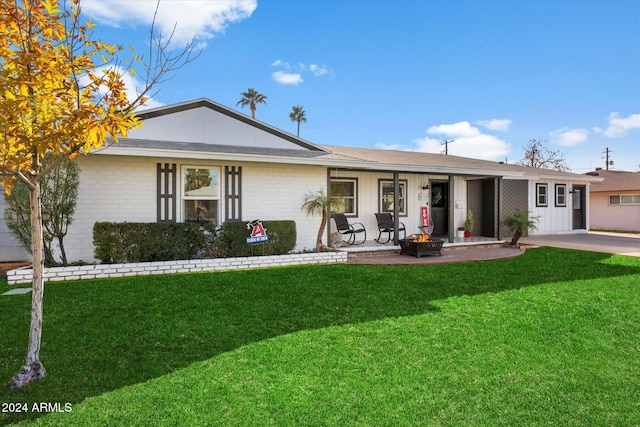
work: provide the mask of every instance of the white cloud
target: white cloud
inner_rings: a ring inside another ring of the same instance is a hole
[[[452,124],[444,124],[436,126],[431,126],[427,131],[427,133],[432,134],[439,134],[444,135],[448,137],[468,137],[480,135],[480,131],[476,128],[471,126],[468,121],[464,121]]]
[[[491,120],[486,120],[475,122],[478,124],[490,130],[504,132],[508,131],[512,121],[507,119],[493,119]]]
[[[172,33],[175,26],[174,42],[179,43],[189,42],[192,38],[205,39],[210,39],[217,33],[223,33],[228,24],[240,21],[249,17],[257,7],[257,0],[222,0],[210,1],[183,0],[179,1],[161,1],[157,12],[156,25],[166,37]],[[109,26],[118,27],[141,24],[148,25],[152,23],[157,3],[157,0],[83,0],[81,4],[83,12],[98,22]]]
[[[301,83],[304,81],[299,73],[289,73],[282,71],[277,71],[272,73],[272,78],[277,82],[286,85],[296,85]]]
[[[273,78],[278,82],[284,84],[298,84],[303,82],[302,73],[311,72],[316,78],[327,74],[330,72],[329,68],[323,65],[312,64],[308,65],[301,63],[296,64],[293,66],[288,62],[278,59],[272,62],[271,66],[280,68],[288,72],[281,71],[277,71],[272,74]],[[293,68],[296,72],[290,72]]]
[[[386,150],[405,151],[409,149],[405,146],[401,144],[392,144],[380,143],[376,143],[375,146],[377,149]]]
[[[145,86],[144,82],[127,72],[120,67],[114,69],[121,73],[121,79],[125,86],[125,90],[128,101],[131,102],[135,101]],[[137,111],[159,107],[165,105],[155,100],[150,97],[145,104],[137,108]],[[94,74],[98,75],[102,72],[106,72],[109,68],[108,66],[97,67]],[[81,85],[87,85],[90,81],[86,75],[81,77],[79,81]],[[106,92],[106,87],[101,87],[101,92]],[[146,94],[147,98],[150,94]]]
[[[441,135],[443,138],[434,138],[429,136],[412,141],[416,144],[416,150],[421,152],[440,153],[444,152],[445,148],[443,144],[444,140],[454,140],[448,144],[448,155],[454,155],[496,161],[503,160],[510,150],[510,145],[506,142],[492,135],[484,134],[478,129],[472,126],[466,121],[450,124],[442,124],[428,128],[427,133],[431,135]]]
[[[286,62],[284,62],[279,59],[276,59],[271,65],[271,66],[278,67],[282,67],[286,69],[290,69],[290,64]]]
[[[608,117],[608,127],[604,129],[597,127],[593,128],[595,132],[610,138],[621,138],[626,136],[631,130],[640,128],[640,114],[632,114],[627,117],[620,117],[619,112],[611,112]]]
[[[565,127],[551,132],[548,134],[551,136],[552,142],[558,145],[563,146],[574,146],[586,141],[588,136],[588,131],[585,129],[570,129]]]
[[[325,66],[320,66],[316,64],[310,64],[309,66],[309,70],[316,76],[320,76],[324,75],[328,73],[328,68]]]

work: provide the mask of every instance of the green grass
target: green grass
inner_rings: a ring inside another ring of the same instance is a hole
[[[505,425],[640,426],[640,258],[540,247],[515,258],[484,262],[432,265],[392,266],[335,265],[46,284],[45,319],[41,359],[48,371],[47,379],[19,390],[0,390],[0,403],[72,402],[72,413],[0,414],[0,424],[19,422],[41,425],[230,425],[234,426],[293,425]],[[6,382],[23,364],[27,346],[30,295],[0,297],[0,380]],[[0,281],[0,294],[10,288]]]

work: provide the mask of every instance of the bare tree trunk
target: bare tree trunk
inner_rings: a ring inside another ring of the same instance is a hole
[[[322,216],[320,228],[317,236],[316,247],[316,251],[321,251],[323,246],[322,241],[322,239],[324,232],[327,220],[327,215],[326,210],[322,210]]]
[[[510,243],[510,245],[517,245],[517,244],[519,240],[522,236],[523,235],[523,231],[521,229],[517,229],[515,232],[513,237]]]
[[[58,239],[61,256],[62,264],[64,266],[68,266],[68,262],[63,242],[63,236],[58,235],[57,238]]]
[[[33,266],[31,321],[28,352],[25,365],[19,371],[9,382],[7,386],[10,389],[15,389],[43,379],[46,375],[46,371],[39,359],[42,329],[44,281],[44,254],[43,231],[40,197],[40,184],[38,180],[29,187],[30,205],[31,212],[30,216],[31,222]]]

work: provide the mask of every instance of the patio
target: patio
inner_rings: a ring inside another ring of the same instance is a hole
[[[457,238],[451,243],[445,241],[442,250],[442,256],[423,256],[418,258],[414,256],[400,254],[400,246],[390,242],[386,244],[380,244],[372,240],[359,245],[347,246],[335,249],[349,254],[347,264],[365,264],[398,265],[446,263],[487,260],[505,258],[521,255],[525,251],[521,248],[506,245],[504,240],[499,240],[492,238],[479,236],[467,238]]]
[[[392,241],[383,244],[379,243],[374,240],[366,240],[363,244],[355,245],[346,245],[335,249],[351,254],[370,253],[400,252],[400,245],[394,245]],[[443,249],[450,248],[456,248],[474,246],[481,246],[502,244],[506,242],[505,240],[499,240],[490,237],[474,236],[467,238],[455,238],[453,242],[448,242],[446,237],[432,236],[445,241],[443,245]]]

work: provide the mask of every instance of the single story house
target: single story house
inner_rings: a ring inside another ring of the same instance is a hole
[[[205,221],[217,224],[230,220],[294,220],[297,225],[297,251],[314,248],[320,218],[307,216],[301,209],[306,193],[322,190],[342,199],[348,220],[365,224],[369,240],[377,236],[376,212],[393,212],[397,221],[404,223],[409,234],[419,232],[425,207],[433,225],[433,234],[453,243],[456,229],[463,225],[468,210],[473,212],[475,221],[473,235],[506,240],[510,234],[500,223],[516,209],[527,210],[539,218],[537,233],[545,234],[586,232],[589,222],[589,185],[601,178],[468,158],[436,154],[318,145],[304,140],[207,99],[200,99],[140,112],[143,126],[130,132],[127,138],[77,159],[81,171],[77,211],[64,243],[69,260],[93,261],[92,227],[98,221],[154,222],[159,221]],[[0,261],[29,259],[0,221]],[[325,242],[335,225],[331,224]]]
[[[590,209],[591,215],[590,228],[599,230],[640,232],[640,172],[612,171],[599,168],[586,174],[590,176],[604,178],[602,182],[594,182],[590,187]]]

